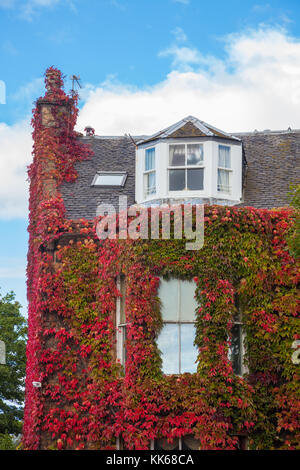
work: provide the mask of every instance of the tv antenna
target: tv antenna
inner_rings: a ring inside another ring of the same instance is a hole
[[[80,76],[72,75],[71,74],[70,78],[72,82],[72,93],[75,93],[76,92],[75,87],[78,86],[78,88],[82,88],[82,86],[80,82]]]

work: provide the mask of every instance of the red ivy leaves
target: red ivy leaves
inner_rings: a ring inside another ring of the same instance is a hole
[[[37,449],[41,446],[60,449],[113,448],[116,437],[122,436],[127,448],[148,449],[150,439],[161,438],[171,439],[188,434],[194,434],[204,449],[234,449],[237,444],[237,433],[250,433],[253,448],[279,447],[296,448],[299,404],[296,399],[295,368],[290,362],[287,351],[293,338],[297,311],[296,286],[300,276],[298,266],[288,253],[284,237],[292,216],[289,210],[266,211],[249,208],[210,206],[205,208],[205,247],[199,252],[186,253],[178,241],[173,240],[153,243],[108,240],[99,245],[93,225],[83,219],[76,224],[66,220],[63,201],[59,193],[59,183],[76,179],[74,163],[89,156],[91,151],[80,143],[74,130],[77,115],[76,98],[67,96],[62,89],[61,73],[52,67],[46,83],[48,90],[44,98],[51,104],[59,103],[69,109],[68,120],[63,112],[52,110],[59,127],[43,127],[38,106],[33,113],[34,160],[28,171],[31,182],[28,269],[29,332],[27,355],[26,399],[23,446],[28,449]],[[194,278],[198,302],[196,343],[199,349],[198,374],[184,374],[179,377],[162,375],[160,358],[155,341],[161,327],[160,309],[157,294],[161,275]],[[235,376],[228,358],[228,340],[236,311],[234,299],[236,294],[240,296],[248,338],[250,374],[246,379]],[[126,273],[127,357],[125,376],[115,358],[115,327],[114,320],[116,300],[120,295],[114,281],[122,269]],[[57,247],[56,259],[51,258],[54,244],[63,242],[63,233],[85,236],[85,240]],[[34,389],[31,382],[41,380],[42,389]]]

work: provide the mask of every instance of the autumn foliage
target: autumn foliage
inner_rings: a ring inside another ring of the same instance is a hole
[[[96,222],[66,220],[59,186],[62,181],[76,179],[75,162],[92,157],[88,149],[80,143],[74,130],[77,115],[76,96],[69,97],[64,93],[59,79],[47,97],[49,101],[69,104],[69,125],[65,126],[65,115],[55,117],[63,122],[59,128],[43,126],[38,105],[33,114],[34,160],[28,172],[31,180],[28,271],[29,323],[25,419],[23,442],[24,449],[101,449],[114,448],[117,437],[121,436],[127,449],[148,449],[150,440],[163,437],[170,439],[192,433],[199,440],[201,449],[236,449],[239,435],[248,435],[251,449],[296,449],[299,445],[299,411],[298,366],[291,362],[291,345],[298,337],[296,331],[299,302],[299,266],[289,253],[284,236],[293,222],[293,212],[287,209],[269,210],[214,206],[205,206],[205,243],[201,250],[185,251],[185,240],[99,240],[96,234]],[[198,304],[195,343],[199,349],[197,373],[166,377],[161,371],[161,358],[156,342],[162,323],[158,290],[160,277],[194,279]],[[115,322],[116,300],[120,296],[115,279],[122,273],[126,276],[127,359],[125,372],[116,360],[115,347]],[[228,355],[229,340],[236,308],[236,298],[242,314],[246,337],[246,358],[248,373],[243,377],[235,376]],[[49,159],[54,162],[49,171],[55,183],[55,191],[48,194],[44,182],[49,176],[45,163]],[[42,388],[34,388],[31,381],[41,381]],[[54,68],[55,77],[61,75]]]

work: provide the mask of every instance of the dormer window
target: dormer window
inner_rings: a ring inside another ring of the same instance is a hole
[[[155,159],[155,148],[145,149],[145,159],[144,182],[144,187],[145,197],[151,196],[152,195],[156,193],[156,182]]]
[[[169,147],[169,166],[168,170],[169,174],[169,191],[203,190],[204,171],[203,164],[203,144],[171,144]]]
[[[218,162],[218,175],[217,188],[219,192],[227,193],[231,193],[231,171],[232,173],[231,164],[231,159],[230,148],[229,146],[219,145]]]
[[[136,143],[136,202],[148,206],[166,204],[226,204],[231,205],[240,204],[242,199],[243,165],[243,150],[241,140],[191,116],[190,116]]]

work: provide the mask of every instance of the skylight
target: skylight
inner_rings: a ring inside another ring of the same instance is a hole
[[[125,172],[97,172],[97,173],[94,178],[92,184],[92,186],[124,186],[127,177],[127,173]]]

